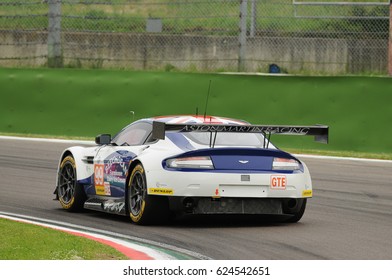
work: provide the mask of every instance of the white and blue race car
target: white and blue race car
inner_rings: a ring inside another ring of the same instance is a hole
[[[84,208],[129,216],[135,224],[151,224],[165,221],[174,214],[258,214],[277,215],[284,218],[285,222],[298,222],[304,214],[307,198],[312,197],[312,183],[308,169],[304,162],[290,154],[276,148],[270,141],[271,134],[303,135],[314,135],[316,141],[328,142],[328,126],[296,126],[252,125],[243,121],[219,117],[205,116],[165,116],[139,120],[128,125],[112,138],[109,134],[102,134],[96,137],[96,146],[88,147],[77,146],[66,149],[62,154],[59,162],[55,194],[62,207],[70,211],[79,211]]]

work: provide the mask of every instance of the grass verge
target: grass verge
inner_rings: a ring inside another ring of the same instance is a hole
[[[63,232],[35,225],[12,221],[0,218],[0,260],[127,260],[125,256],[113,248],[85,238],[76,236]]]
[[[126,125],[137,119],[160,115],[194,114],[197,109],[202,113],[205,107],[208,85],[212,82],[207,114],[243,119],[255,124],[307,125],[324,124],[330,127],[330,144],[326,145],[315,143],[312,137],[300,137],[273,135],[271,141],[280,148],[304,150],[321,150],[325,153],[349,153],[381,155],[382,158],[392,154],[391,130],[386,125],[392,121],[392,79],[379,77],[341,77],[255,76],[179,73],[119,71],[115,70],[39,69],[0,69],[0,82],[2,101],[0,105],[0,133],[30,135],[49,135],[61,138],[76,137],[92,139],[97,135],[103,133],[115,134]],[[136,112],[134,119],[130,111]]]

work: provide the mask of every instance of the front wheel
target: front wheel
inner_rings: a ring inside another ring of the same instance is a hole
[[[128,184],[128,188],[127,192],[128,198],[128,208],[131,220],[135,223],[141,225],[163,223],[167,221],[169,214],[169,208],[168,201],[167,197],[159,196],[154,196],[148,195],[146,178],[144,169],[142,165],[138,164],[132,171]]]
[[[57,192],[60,203],[63,208],[67,210],[72,212],[76,212],[82,210],[86,197],[83,189],[81,185],[77,183],[76,166],[74,158],[70,155],[63,159],[60,165],[58,177],[58,183]]]

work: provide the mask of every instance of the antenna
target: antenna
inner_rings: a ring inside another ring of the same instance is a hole
[[[196,107],[196,117],[198,117],[198,107]]]
[[[132,115],[132,123],[134,121],[135,113],[134,111],[129,111]]]
[[[209,83],[208,92],[206,101],[204,115],[204,120],[206,117],[207,110],[209,98],[211,85],[212,80],[210,80]]]

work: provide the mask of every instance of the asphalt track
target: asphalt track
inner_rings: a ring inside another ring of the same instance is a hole
[[[287,224],[271,223],[260,218],[216,217],[187,219],[175,221],[168,225],[143,227],[131,224],[128,218],[91,211],[80,213],[69,213],[63,210],[52,194],[55,184],[56,168],[61,151],[71,144],[0,139],[0,211],[32,216],[86,226],[164,243],[196,252],[215,259],[277,259],[281,260],[304,259],[392,259],[392,161],[378,162],[344,160],[304,158],[313,177],[314,197],[308,201],[307,209],[302,220],[296,224]]]

